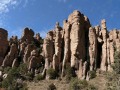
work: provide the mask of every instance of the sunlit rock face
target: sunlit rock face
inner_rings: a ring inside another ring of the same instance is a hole
[[[50,47],[52,46],[54,50],[50,50],[55,52],[49,53],[50,48],[49,50],[45,49],[42,50],[50,54],[47,56],[53,56],[53,59],[50,59],[49,61],[48,57],[45,57],[46,61],[46,67],[51,67],[56,70],[61,72],[61,75],[64,76],[66,67],[68,64],[69,62],[70,67],[73,68],[75,74],[81,79],[89,79],[89,71],[91,71],[99,69],[103,71],[110,71],[112,70],[111,65],[112,65],[114,61],[114,57],[115,49],[116,47],[116,50],[119,50],[120,44],[119,46],[120,41],[119,34],[120,34],[118,30],[116,29],[109,31],[107,29],[106,21],[105,19],[101,20],[100,25],[92,26],[91,25],[88,18],[83,14],[80,12],[76,10],[68,16],[68,20],[64,20],[63,23],[63,28],[57,28],[60,27],[58,22],[53,30],[49,32],[53,32],[52,35],[53,40],[50,42],[55,43],[48,47]],[[47,36],[45,39],[45,40],[48,44],[50,41]],[[50,62],[52,62],[51,66],[50,63]]]
[[[0,29],[0,64],[4,67],[10,66],[13,67],[17,67],[19,66],[21,62],[27,64],[28,70],[28,72],[33,72],[37,71],[38,67],[42,67],[43,69],[41,73],[43,74],[41,75],[45,75],[46,79],[49,77],[46,72],[49,68],[51,68],[55,70],[62,77],[64,77],[66,73],[66,70],[69,66],[72,70],[72,73],[80,79],[85,79],[89,80],[89,71],[98,70],[98,69],[102,71],[112,71],[112,67],[111,67],[114,62],[114,55],[115,51],[119,51],[120,49],[120,31],[116,29],[114,29],[110,31],[107,30],[106,20],[105,19],[101,20],[100,25],[92,26],[91,25],[89,19],[83,14],[79,11],[75,10],[69,15],[67,19],[63,21],[63,27],[59,25],[59,22],[56,22],[55,26],[52,30],[48,31],[47,36],[43,39],[41,38],[39,33],[35,34],[33,30],[29,28],[25,28],[23,31],[22,36],[19,40],[16,36],[12,36],[9,41],[8,39],[8,35],[7,31],[1,28]]]

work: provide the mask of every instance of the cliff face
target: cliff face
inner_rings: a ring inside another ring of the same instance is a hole
[[[61,28],[58,23],[56,25],[54,30],[48,32],[43,44],[43,50],[45,57],[45,66],[48,66],[44,68],[47,69],[50,67],[53,68],[58,71],[60,71],[62,76],[66,75],[65,74],[66,65],[69,63],[72,69],[73,68],[74,70],[76,75],[81,79],[89,79],[89,71],[97,70],[99,69],[103,71],[112,71],[111,65],[114,63],[114,54],[115,50],[119,50],[120,43],[120,39],[119,34],[120,34],[118,30],[114,30],[108,31],[107,28],[105,19],[101,20],[101,21],[100,25],[95,26],[91,26],[89,19],[78,11],[75,10],[72,14],[69,15],[68,20],[64,20],[63,23],[63,27]],[[50,41],[46,41],[46,39],[48,40]],[[48,42],[52,42],[50,43],[46,43]],[[48,49],[48,50],[46,49],[47,47]],[[49,52],[52,51],[52,53]],[[53,34],[48,34],[51,33]],[[52,49],[54,50],[49,50]]]
[[[42,65],[44,66],[43,73],[41,74],[45,75],[45,72],[50,68],[52,68],[58,72],[62,77],[65,76],[65,71],[67,67],[67,65],[70,65],[74,73],[77,77],[81,79],[85,79],[89,80],[89,71],[97,70],[99,69],[103,71],[110,71],[112,70],[111,66],[114,62],[114,54],[115,50],[119,50],[120,44],[120,31],[116,30],[116,29],[109,31],[107,29],[106,23],[105,19],[101,20],[101,24],[94,27],[90,25],[89,19],[81,13],[79,11],[75,10],[72,14],[69,15],[68,20],[64,20],[63,23],[63,27],[60,26],[58,22],[56,24],[54,29],[48,32],[46,37],[44,40],[43,45],[41,42],[42,38],[41,38],[39,33],[34,36],[34,33],[32,29],[26,28],[24,30],[22,36],[20,40],[17,39],[17,36],[12,36],[9,41],[8,39],[7,41],[7,31],[3,29],[0,29],[0,64],[4,67],[10,66],[12,67],[19,66],[20,62],[27,63],[28,65],[28,71],[35,72],[35,70],[37,70],[38,65]],[[42,53],[38,50],[42,48]],[[48,75],[46,75],[46,78],[48,78]]]
[[[1,28],[0,29],[0,65],[2,65],[3,60],[7,52],[8,44],[7,35],[8,37],[8,35],[7,31]]]

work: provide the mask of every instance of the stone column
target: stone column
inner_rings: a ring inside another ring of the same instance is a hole
[[[107,31],[106,22],[104,18],[101,22],[101,30],[100,34],[101,34],[103,40],[102,51],[102,56],[101,65],[101,69],[102,71],[106,71],[107,66],[106,68],[107,58]]]
[[[68,61],[70,61],[70,25],[68,21],[66,19],[63,24],[64,38],[64,55],[62,69],[62,76],[64,76],[64,72],[65,66]]]
[[[91,27],[89,29],[89,49],[90,63],[90,69],[91,71],[94,70],[96,65],[94,64],[96,64],[97,52],[97,39],[95,31],[95,29]]]

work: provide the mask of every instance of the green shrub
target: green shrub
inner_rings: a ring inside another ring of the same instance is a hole
[[[96,77],[96,72],[94,71],[89,71],[90,80],[91,79],[92,79]]]
[[[0,66],[0,71],[3,71],[4,70],[3,67]]]
[[[98,90],[98,88],[93,85],[88,85],[87,89],[85,90]]]
[[[25,75],[27,74],[28,70],[27,64],[25,63],[21,63],[18,68],[20,74]]]
[[[21,64],[18,68],[16,67],[12,67],[14,68],[8,67],[4,68],[3,72],[7,74],[7,77],[1,81],[1,86],[2,88],[6,88],[8,90],[27,90],[26,87],[28,85],[23,84],[23,82],[19,82],[16,80],[20,79],[20,75],[21,76],[20,74],[24,75],[27,73],[27,65],[25,64]],[[32,74],[28,75],[31,76],[31,75]]]
[[[106,89],[109,90],[120,90],[120,51],[116,51],[114,55],[114,62],[112,66],[113,70],[112,72],[108,72],[107,74],[107,78]]]
[[[50,79],[56,79],[56,78],[58,75],[56,71],[54,69],[50,68],[47,70],[47,75],[48,75]]]
[[[27,80],[33,80],[34,77],[34,73],[33,72],[29,72],[25,75]]]
[[[72,67],[68,64],[67,63],[65,72],[66,76],[65,80],[66,78],[66,81],[70,81],[72,78],[76,76]]]
[[[40,74],[38,74],[34,79],[35,81],[39,81],[44,79],[44,76]]]
[[[11,67],[7,67],[5,68],[4,69],[4,73],[8,73],[10,69],[13,69]]]
[[[114,64],[112,65],[113,69],[116,74],[120,74],[120,51],[116,51],[114,55]]]
[[[2,88],[8,88],[8,87],[10,84],[6,79],[2,81]]]
[[[13,68],[5,68],[5,72],[9,75],[7,75],[7,79],[6,77],[2,82],[2,87],[5,88],[13,88],[12,85],[13,87],[15,83],[17,78],[18,78],[19,74],[19,72],[17,68],[15,67]],[[9,72],[6,72],[7,71]]]
[[[85,89],[88,85],[87,81],[85,80],[80,80],[76,78],[72,78],[74,79],[71,79],[70,84],[70,90],[80,90],[84,89],[85,90]]]

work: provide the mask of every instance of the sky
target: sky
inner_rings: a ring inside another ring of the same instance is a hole
[[[19,37],[21,37],[23,29],[26,27],[28,27],[34,30],[35,33],[39,32],[43,38],[44,37],[45,37],[47,32],[52,29],[54,28],[56,22],[60,22],[61,27],[62,26],[63,20],[67,19],[69,14],[71,14],[74,10],[78,10],[82,13],[89,18],[90,22],[92,25],[93,26],[100,24],[101,19],[106,19],[107,23],[108,30],[111,30],[115,28],[118,29],[120,29],[120,0],[0,0],[0,28],[3,28],[7,30],[10,38],[12,35],[16,35]]]

